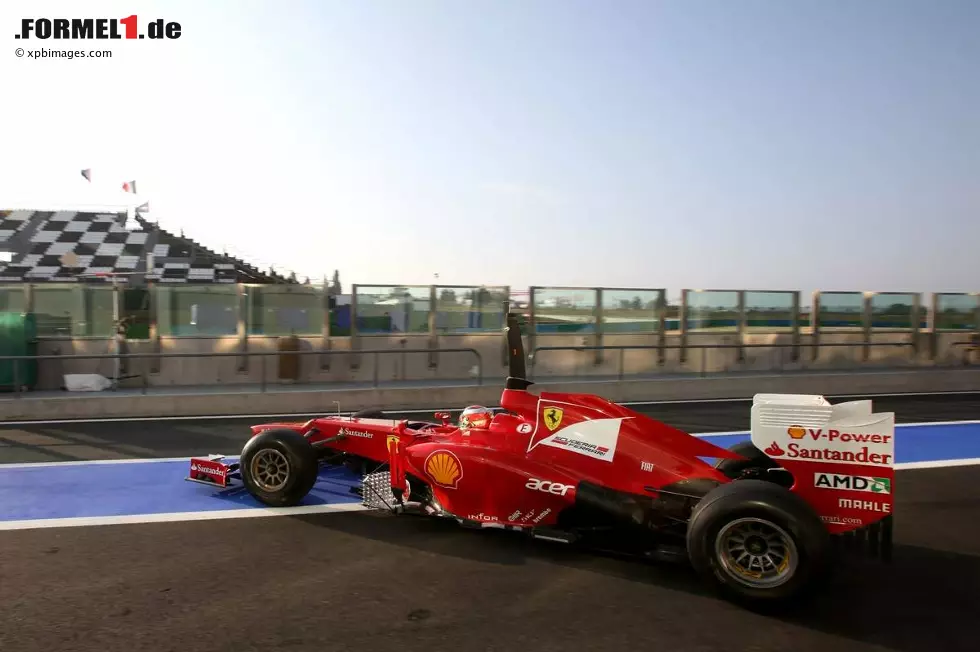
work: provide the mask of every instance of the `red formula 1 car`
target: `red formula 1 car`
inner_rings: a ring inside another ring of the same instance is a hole
[[[379,418],[379,413],[317,418],[305,422],[255,425],[237,463],[227,465],[221,457],[193,458],[189,480],[226,486],[234,476],[263,504],[280,507],[296,505],[312,490],[322,466],[342,463],[362,474],[360,493],[365,504],[395,512],[451,518],[466,526],[514,529],[538,538],[620,548],[648,557],[685,556],[703,577],[732,598],[765,603],[788,600],[807,592],[831,568],[835,540],[846,539],[873,556],[890,558],[894,436],[894,414],[873,414],[869,400],[832,405],[818,395],[757,395],[752,409],[751,440],[725,449],[596,396],[528,391],[522,341],[514,316],[508,317],[507,337],[511,369],[497,411],[472,406],[454,424],[447,413],[436,413],[439,422],[425,423]]]

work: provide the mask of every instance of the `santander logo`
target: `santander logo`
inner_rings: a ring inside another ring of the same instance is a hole
[[[764,450],[767,455],[774,456],[781,456],[785,454],[785,451],[774,441],[771,445]]]

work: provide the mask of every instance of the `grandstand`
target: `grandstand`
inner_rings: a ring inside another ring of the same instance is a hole
[[[108,282],[114,279],[135,286],[152,280],[160,283],[297,284],[295,277],[286,277],[272,271],[264,272],[243,260],[208,249],[195,240],[168,232],[138,214],[127,225],[127,213],[19,210],[0,210],[0,251],[6,252],[6,262],[0,263],[0,283],[21,282]]]

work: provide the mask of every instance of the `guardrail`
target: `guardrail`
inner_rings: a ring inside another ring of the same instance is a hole
[[[27,361],[54,360],[62,361],[71,360],[105,360],[207,358],[242,357],[259,357],[261,361],[259,386],[262,393],[266,392],[268,367],[266,360],[270,357],[287,358],[293,356],[356,355],[374,355],[373,387],[378,387],[380,383],[378,362],[381,355],[393,355],[463,353],[471,353],[476,359],[476,378],[479,385],[483,384],[484,369],[483,358],[479,351],[470,347],[451,348],[399,349],[320,350],[273,351],[201,352],[174,353],[154,352],[111,354],[69,354],[63,355],[51,354],[31,356],[0,356],[0,362],[13,361],[13,382],[18,399],[22,391],[21,378],[25,377],[25,371],[21,369],[22,363]],[[149,379],[150,373],[144,367],[139,374],[142,380],[142,394],[146,394],[150,386]]]
[[[619,353],[617,378],[621,381],[625,376],[625,352],[632,350],[647,350],[651,351],[686,350],[695,349],[701,351],[699,373],[701,377],[707,376],[706,359],[708,350],[747,349],[811,349],[815,351],[828,348],[873,348],[877,347],[894,348],[908,348],[915,352],[919,348],[915,342],[861,342],[779,343],[706,343],[631,345],[574,346],[550,346],[534,347],[528,358],[528,375],[533,379],[535,365],[540,353],[550,351],[586,352],[591,351],[615,351]],[[972,344],[969,342],[958,342],[953,345]],[[661,357],[658,364],[665,363]]]

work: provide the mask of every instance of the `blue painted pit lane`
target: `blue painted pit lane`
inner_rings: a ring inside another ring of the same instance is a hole
[[[189,471],[189,461],[143,461],[105,464],[98,463],[60,466],[50,465],[20,465],[5,469],[0,465],[0,521],[11,521],[199,512],[254,509],[265,507],[248,494],[237,479],[233,487],[224,489],[184,480]],[[301,502],[305,506],[360,503],[360,498],[349,491],[359,484],[358,478],[343,468],[322,470],[313,491]]]
[[[0,525],[31,521],[56,523],[63,519],[98,519],[102,522],[125,522],[130,517],[174,515],[173,521],[220,514],[224,517],[248,516],[247,510],[268,510],[239,486],[223,489],[186,481],[190,466],[187,460],[136,460],[127,461],[56,464],[23,464],[0,466]],[[897,465],[934,462],[938,465],[959,460],[980,462],[980,422],[962,422],[896,426],[896,461]],[[308,511],[355,508],[362,502],[350,489],[359,485],[359,478],[342,467],[322,471],[316,485],[300,507],[283,510]],[[725,448],[748,439],[748,432],[702,436],[709,441]]]

